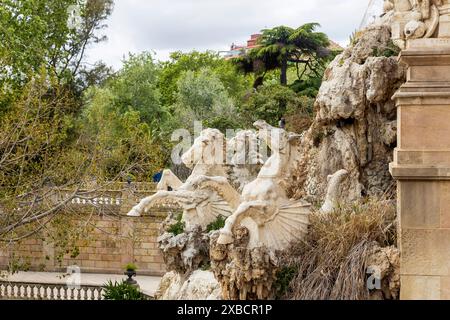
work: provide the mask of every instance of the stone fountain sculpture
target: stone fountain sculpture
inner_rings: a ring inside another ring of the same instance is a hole
[[[274,250],[284,250],[293,240],[300,240],[306,234],[308,225],[308,216],[310,212],[310,205],[302,200],[294,201],[289,199],[283,185],[283,181],[289,174],[290,168],[298,154],[298,142],[300,135],[288,134],[285,130],[272,127],[263,121],[259,121],[254,124],[260,131],[260,136],[272,150],[272,156],[268,159],[255,180],[244,187],[239,206],[234,205],[235,209],[234,213],[227,219],[225,227],[221,231],[218,243],[224,245],[231,244],[234,240],[233,232],[236,227],[243,226],[249,230],[250,240],[248,246],[252,248],[264,246]],[[237,199],[237,194],[233,198]]]
[[[245,186],[241,195],[232,189],[223,178],[207,177],[199,178],[199,189],[207,188],[215,190],[230,202],[230,207],[235,209],[234,213],[228,217],[224,228],[218,233],[212,235],[210,252],[213,272],[221,285],[223,299],[264,299],[273,298],[274,293],[273,285],[276,280],[279,268],[276,256],[279,251],[287,249],[293,241],[300,240],[307,234],[310,210],[310,205],[302,200],[291,200],[287,195],[285,186],[295,165],[299,150],[301,136],[287,133],[285,130],[272,127],[263,121],[259,121],[254,124],[259,130],[259,135],[271,149],[272,155],[267,161],[254,181]]]
[[[182,156],[182,160],[186,166],[194,169],[184,184],[171,170],[164,170],[162,178],[157,187],[158,191],[155,195],[144,199],[130,211],[129,216],[138,216],[153,207],[162,206],[173,206],[175,210],[182,209],[183,233],[175,235],[168,231],[170,227],[177,223],[178,212],[171,213],[162,225],[160,238],[158,238],[159,246],[163,253],[164,260],[168,269],[180,273],[188,273],[209,262],[209,234],[206,228],[220,216],[225,218],[232,213],[228,198],[224,198],[213,189],[198,189],[199,178],[210,176],[230,182],[231,191],[236,192],[249,180],[253,180],[256,176],[255,172],[262,162],[262,158],[255,147],[247,148],[249,144],[257,147],[258,143],[257,135],[251,131],[239,131],[234,138],[225,142],[224,136],[221,132],[215,129],[205,129],[194,142],[193,146]],[[231,173],[243,175],[239,179],[232,177]],[[230,157],[231,166],[225,160],[225,156]],[[228,154],[224,154],[224,147],[226,143]]]
[[[450,11],[450,5],[448,0],[385,0],[384,7],[385,13],[393,12],[392,34],[392,38],[395,44],[402,49],[406,49],[406,41],[412,39],[446,37],[450,36],[450,19],[448,14]]]
[[[224,145],[225,141],[224,136],[219,130],[213,129],[204,129],[201,134],[194,142],[193,146],[182,156],[182,160],[186,166],[193,168],[193,172],[184,184],[169,170],[165,171],[161,180],[158,186],[159,191],[154,195],[144,199],[129,212],[128,216],[139,216],[153,207],[158,206],[173,205],[181,207],[183,211],[183,221],[187,230],[193,230],[197,225],[204,229],[221,215],[227,217],[232,213],[232,209],[227,202],[215,193],[207,190],[197,190],[195,180],[200,176],[211,176],[227,178],[224,157]],[[170,186],[172,191],[166,190]]]

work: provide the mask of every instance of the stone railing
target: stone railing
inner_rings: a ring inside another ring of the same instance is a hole
[[[85,285],[74,288],[70,288],[66,285],[62,284],[23,283],[19,282],[4,282],[0,281],[0,300],[77,300],[101,300],[103,296],[104,287],[88,286]]]
[[[75,287],[69,287],[64,284],[27,283],[15,282],[0,281],[0,300],[103,300],[104,287],[96,286],[83,285]],[[144,297],[147,299],[151,299],[151,297],[143,293]]]
[[[71,198],[68,205],[73,208],[91,206],[89,207],[108,208],[114,210],[118,210],[124,213],[128,211],[140,198],[156,193],[156,184],[150,183],[134,183],[130,184],[124,183],[113,183],[104,188],[93,191],[80,189],[74,197],[72,189],[62,189],[56,197],[54,197],[54,201],[57,203],[64,201],[69,198]]]

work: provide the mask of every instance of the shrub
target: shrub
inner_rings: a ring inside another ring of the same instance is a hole
[[[363,300],[368,299],[369,293],[365,285],[365,267],[368,256],[374,246],[386,247],[396,245],[396,214],[395,205],[390,201],[370,200],[341,206],[332,213],[325,215],[318,213],[312,214],[310,218],[310,229],[304,241],[295,244],[290,248],[282,259],[282,265],[287,268],[281,270],[279,282],[281,289],[285,289],[285,283],[293,273],[293,278],[284,294],[283,298],[298,300],[333,300],[337,299],[352,300]]]
[[[250,125],[255,121],[260,120],[264,120],[270,124],[278,127],[278,122],[282,116],[288,116],[294,114],[303,115],[312,118],[313,112],[313,100],[312,98],[299,95],[295,91],[288,87],[282,86],[278,84],[268,84],[259,87],[257,91],[249,95],[244,103],[240,107],[240,113],[247,123]]]
[[[176,220],[177,220],[177,222],[169,227],[167,231],[167,232],[171,233],[175,236],[176,236],[184,232],[185,227],[185,223],[182,220],[182,214],[179,214]]]
[[[128,264],[123,268],[127,271],[135,271],[137,270],[137,266],[135,264],[131,263]]]
[[[219,215],[216,220],[207,226],[207,230],[208,234],[209,232],[222,229],[225,225],[225,222],[226,218],[221,215]]]
[[[103,298],[106,300],[146,300],[145,296],[139,291],[139,289],[123,281],[121,283],[109,281],[105,286],[105,291],[103,294]]]

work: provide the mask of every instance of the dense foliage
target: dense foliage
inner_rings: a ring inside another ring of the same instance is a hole
[[[131,55],[123,61],[123,67],[116,72],[100,62],[92,66],[85,62],[86,47],[105,40],[102,30],[113,8],[113,0],[52,0],[3,0],[0,10],[0,242],[18,241],[43,230],[49,230],[60,213],[67,212],[66,205],[75,197],[87,198],[90,190],[98,190],[111,183],[127,181],[131,177],[133,181],[150,182],[155,173],[171,165],[170,153],[175,142],[170,140],[173,130],[180,128],[193,130],[194,121],[200,121],[204,127],[214,127],[221,130],[243,128],[251,128],[254,121],[263,119],[276,126],[281,117],[287,118],[287,129],[300,132],[307,128],[313,116],[313,101],[321,82],[323,69],[329,59],[328,40],[324,34],[315,32],[316,24],[307,24],[297,29],[281,27],[263,31],[259,47],[240,59],[228,60],[213,52],[172,53],[168,61],[156,61],[150,52]],[[80,21],[72,26],[70,7],[78,4]],[[57,232],[55,242],[67,244],[71,241],[59,241],[69,232]],[[242,65],[246,60],[251,67],[248,73],[241,73]],[[180,221],[172,232],[177,233],[183,229]]]
[[[105,291],[103,294],[103,298],[106,300],[117,300],[121,301],[130,300],[146,300],[145,296],[141,293],[139,289],[123,281],[119,283],[117,282],[112,283],[110,280],[105,286]]]

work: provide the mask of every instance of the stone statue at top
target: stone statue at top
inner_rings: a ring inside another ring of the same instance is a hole
[[[407,40],[426,38],[445,38],[450,37],[450,0],[385,0],[384,5],[384,9],[385,13],[393,12],[392,37],[395,44],[405,50]]]

